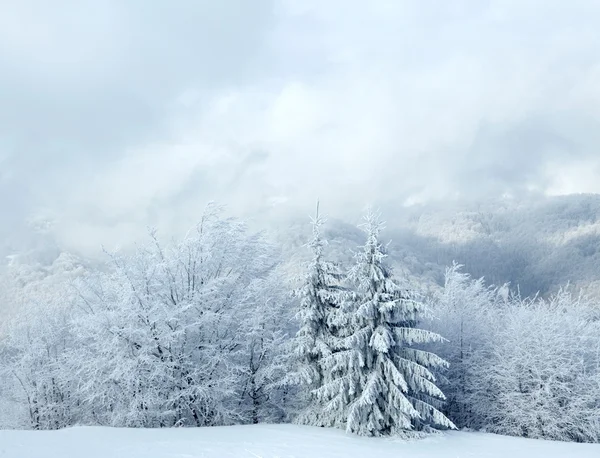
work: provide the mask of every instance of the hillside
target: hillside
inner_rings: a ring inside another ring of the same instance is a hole
[[[427,284],[442,284],[445,267],[455,261],[464,265],[464,270],[476,277],[485,277],[488,283],[499,285],[510,283],[512,288],[518,288],[525,297],[539,292],[545,296],[568,283],[595,296],[600,295],[600,195],[572,195],[566,196],[519,200],[509,199],[481,202],[434,203],[409,207],[382,206],[382,214],[388,225],[383,238],[390,240],[389,254],[397,269],[401,269],[415,281]],[[330,248],[333,256],[339,259],[346,259],[351,255],[348,250],[362,243],[361,233],[354,225],[344,221],[332,220],[329,225]]]
[[[445,267],[455,261],[465,266],[464,270],[476,277],[484,277],[488,283],[498,285],[509,283],[513,289],[519,288],[524,297],[539,292],[546,295],[569,283],[577,289],[582,289],[594,296],[600,297],[600,194],[492,200],[484,201],[433,203],[408,207],[397,205],[381,205],[382,214],[388,225],[383,238],[391,242],[388,246],[391,259],[396,268],[411,278],[413,282],[428,285],[442,285]],[[83,260],[69,245],[59,246],[51,230],[37,224],[0,242],[0,254],[4,260],[0,265],[0,283],[10,281],[4,274],[9,263],[28,272],[26,276],[43,277],[55,271],[67,252]],[[356,214],[352,220],[330,219],[327,225],[330,257],[350,263],[353,249],[363,243],[363,235],[356,225],[362,215]],[[295,217],[286,224],[278,224],[273,242],[282,247],[284,259],[291,260],[306,257],[307,253],[302,247],[309,234],[308,212],[303,213],[301,218]],[[0,291],[0,309],[7,309]],[[137,240],[144,240],[145,232],[141,229]],[[89,259],[89,263],[94,266],[97,260]],[[323,203],[322,207],[327,214],[327,206]],[[100,252],[102,262],[106,257]]]

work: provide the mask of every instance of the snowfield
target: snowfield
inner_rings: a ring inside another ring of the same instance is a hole
[[[600,458],[600,445],[532,440],[481,433],[453,432],[432,436],[425,439],[405,442],[397,439],[366,438],[349,435],[339,430],[291,425],[260,425],[250,426],[147,430],[139,429],[117,429],[97,427],[79,427],[56,431],[0,431],[0,458],[211,458],[232,457],[265,458],[269,457],[352,458],[388,457],[401,458],[571,458]]]

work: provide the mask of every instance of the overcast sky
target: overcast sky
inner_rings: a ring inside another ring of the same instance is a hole
[[[267,0],[102,0],[6,0],[0,7],[0,236],[19,230],[27,219],[51,218],[59,241],[78,250],[128,241],[150,224],[168,231],[194,221],[209,198],[228,204],[235,213],[267,218],[298,211],[309,213],[317,195],[331,214],[339,216],[359,211],[367,202],[402,205],[434,199],[520,195],[529,191],[553,194],[600,191],[600,2],[571,0],[435,1]]]

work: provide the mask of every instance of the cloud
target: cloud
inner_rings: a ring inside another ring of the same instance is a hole
[[[592,170],[596,170],[600,112],[600,39],[595,30],[600,9],[595,1],[572,1],[567,8],[559,1],[358,2],[297,0],[140,2],[47,2],[28,0],[7,5],[0,21],[0,96],[4,102],[0,110],[0,211],[4,216],[0,235],[39,211],[56,216],[55,235],[66,246],[87,251],[104,244],[126,243],[150,223],[172,233],[192,223],[207,200],[215,199],[229,204],[233,211],[269,221],[310,207],[319,196],[331,215],[345,217],[359,211],[368,201],[391,207],[433,199],[486,197],[535,191],[549,194],[599,191]]]

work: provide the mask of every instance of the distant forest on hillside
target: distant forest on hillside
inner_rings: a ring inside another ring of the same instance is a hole
[[[523,201],[505,199],[484,202],[432,204],[398,209],[394,212],[386,209],[387,228],[383,238],[389,241],[390,256],[396,267],[407,273],[417,281],[438,285],[443,284],[444,269],[455,261],[474,277],[485,277],[486,283],[500,286],[508,283],[512,289],[518,289],[524,297],[539,293],[546,296],[567,285],[595,296],[600,295],[600,195],[573,195],[566,196],[530,199]],[[340,221],[330,223],[328,235],[332,251],[339,251],[341,257],[348,255],[345,247],[360,244],[361,236],[355,225]]]
[[[600,262],[600,195],[584,194],[554,197],[530,197],[522,200],[506,199],[466,202],[440,202],[408,207],[387,204],[380,206],[387,222],[382,237],[388,244],[390,260],[394,267],[417,283],[435,288],[442,285],[445,268],[456,261],[475,278],[484,277],[487,284],[499,286],[507,284],[514,290],[519,290],[523,296],[539,295],[546,296],[569,284],[574,291],[581,291],[595,297],[600,295],[600,279],[598,273]],[[27,283],[27,277],[41,278],[56,271],[67,258],[86,265],[98,263],[95,259],[88,259],[56,241],[50,223],[37,221],[28,228],[0,241],[0,280],[17,267],[23,274],[22,282]],[[332,259],[346,261],[351,258],[353,249],[362,243],[362,235],[355,222],[330,218],[324,230],[329,241],[327,250]],[[293,260],[307,255],[300,247],[306,242],[310,232],[305,215],[311,214],[311,209],[307,209],[272,237],[279,244],[284,259]],[[327,206],[324,200],[322,206],[326,214]]]

